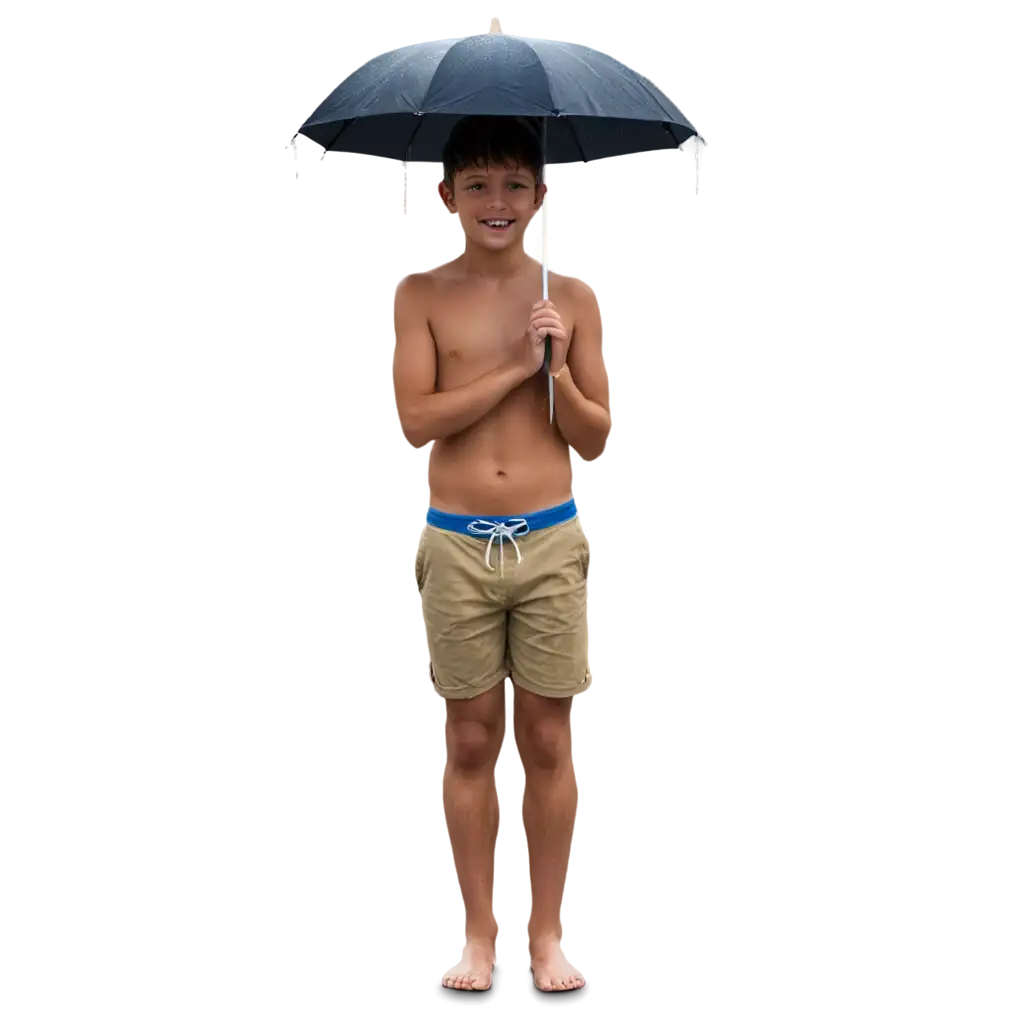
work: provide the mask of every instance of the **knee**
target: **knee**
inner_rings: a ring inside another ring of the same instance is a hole
[[[571,747],[568,723],[553,719],[542,719],[525,725],[520,731],[518,744],[525,769],[552,770],[569,760]]]
[[[447,724],[447,748],[449,764],[462,771],[478,770],[486,767],[496,759],[500,738],[497,729],[481,722],[460,722]]]

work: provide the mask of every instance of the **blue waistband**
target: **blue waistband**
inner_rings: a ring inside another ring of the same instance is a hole
[[[530,531],[551,527],[574,518],[577,514],[574,498],[563,504],[520,516],[471,516],[444,512],[432,507],[428,508],[427,523],[438,528],[477,536],[485,532],[479,527],[489,527],[506,523],[513,525],[525,522]],[[469,530],[470,524],[475,524],[477,529]]]

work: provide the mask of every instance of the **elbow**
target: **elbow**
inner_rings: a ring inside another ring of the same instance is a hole
[[[583,461],[590,462],[594,461],[603,453],[605,446],[605,439],[601,438],[592,442],[588,445],[576,448],[577,452]]]
[[[432,440],[422,421],[422,417],[417,415],[411,410],[400,416],[401,428],[404,436],[410,445],[417,449],[424,447]]]
[[[408,442],[413,448],[418,449],[423,448],[431,439],[424,434],[413,429],[403,424],[403,434]]]
[[[611,427],[610,417],[606,410],[604,416],[596,422],[592,420],[584,426],[573,425],[573,431],[569,430],[570,424],[563,424],[556,419],[561,436],[583,461],[588,462],[596,460],[604,451],[606,443]]]
[[[610,419],[607,420],[603,431],[594,439],[585,452],[579,452],[584,461],[594,461],[604,452],[608,435],[610,432]]]
[[[401,445],[406,452],[410,455],[423,455],[427,445],[423,443],[417,435],[411,433],[407,430],[401,430]]]
[[[579,453],[584,461],[591,462],[597,459],[604,452],[604,444],[602,443],[599,447],[595,447]]]

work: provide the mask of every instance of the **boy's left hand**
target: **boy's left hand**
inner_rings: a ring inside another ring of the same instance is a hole
[[[550,370],[552,374],[559,372],[565,364],[569,345],[569,338],[563,326],[559,313],[551,300],[540,300],[534,306],[531,314],[530,331],[532,336],[538,336],[542,339],[549,334],[552,339],[552,350]]]

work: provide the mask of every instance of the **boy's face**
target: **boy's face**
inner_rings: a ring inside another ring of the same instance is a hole
[[[438,191],[448,210],[458,214],[467,237],[491,249],[503,249],[522,239],[529,222],[540,207],[546,188],[545,184],[537,184],[533,170],[510,162],[501,167],[497,165],[469,167],[456,172],[452,192],[442,180]],[[504,226],[493,222],[509,222]]]

